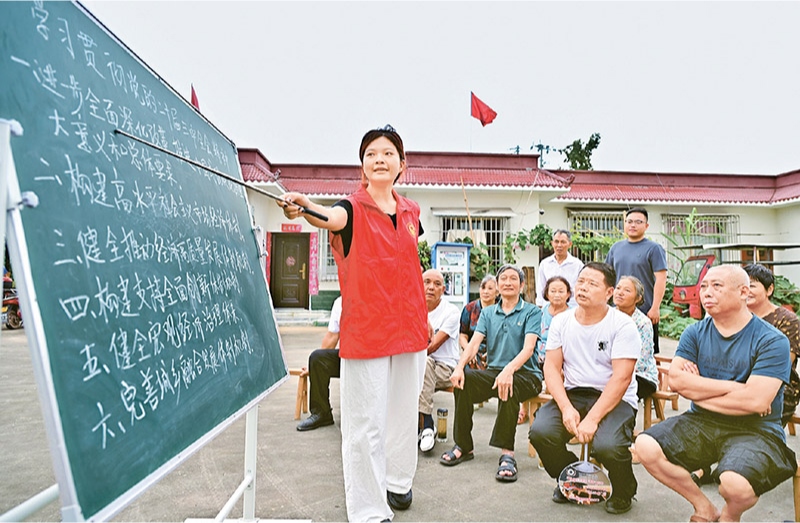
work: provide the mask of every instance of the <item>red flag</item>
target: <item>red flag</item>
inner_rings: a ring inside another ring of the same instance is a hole
[[[497,115],[497,113],[479,99],[471,91],[471,116],[478,119],[484,127],[493,121]]]
[[[199,103],[195,90],[192,83],[191,88],[191,103],[198,111],[200,110]]]

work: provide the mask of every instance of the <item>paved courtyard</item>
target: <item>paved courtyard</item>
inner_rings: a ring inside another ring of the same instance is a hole
[[[414,503],[409,511],[397,513],[394,521],[688,521],[692,507],[657,482],[639,464],[633,467],[640,486],[631,512],[617,517],[606,513],[601,506],[556,505],[549,500],[555,484],[527,453],[527,425],[518,427],[516,445],[520,479],[514,484],[501,484],[494,479],[499,451],[487,445],[496,412],[496,399],[475,412],[475,460],[448,469],[438,464],[438,456],[453,443],[437,443],[430,455],[421,455],[414,485]],[[340,450],[338,381],[333,382],[331,396],[336,424],[303,434],[296,431],[293,416],[297,381],[292,376],[259,405],[259,419],[256,517],[263,519],[301,519],[317,521],[341,521],[346,519]],[[24,331],[3,330],[0,346],[0,510],[4,512],[55,482]],[[243,417],[116,515],[115,521],[183,521],[189,518],[214,518],[243,478],[245,421]],[[762,497],[757,506],[745,514],[744,521],[784,521],[793,519],[792,484],[789,480]],[[288,367],[302,367],[324,333],[323,327],[280,327]],[[37,521],[60,521],[60,507],[54,502],[31,518]],[[453,395],[438,391],[435,396],[436,407],[444,406],[453,412]],[[787,436],[790,446],[800,454],[800,436]],[[664,340],[662,352],[671,356],[675,342]],[[242,517],[241,501],[228,516],[234,520]],[[715,486],[707,486],[703,489],[719,502]],[[667,415],[675,414],[668,405]],[[641,429],[641,413],[637,426]]]

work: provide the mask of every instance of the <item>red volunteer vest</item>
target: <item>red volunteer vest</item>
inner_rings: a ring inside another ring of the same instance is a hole
[[[378,207],[363,187],[354,194],[346,198],[353,206],[352,229],[352,240],[348,256],[344,256],[341,236],[330,233],[330,241],[337,266],[342,297],[342,318],[340,326],[340,357],[356,359],[376,358],[424,350],[428,345],[427,311],[417,247],[420,210],[418,204],[391,191],[396,201],[397,226],[396,230],[390,217]]]

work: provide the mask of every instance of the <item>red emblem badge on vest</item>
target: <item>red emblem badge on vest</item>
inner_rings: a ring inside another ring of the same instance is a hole
[[[407,229],[409,233],[413,238],[417,238],[416,226],[413,222],[409,222],[407,225]]]

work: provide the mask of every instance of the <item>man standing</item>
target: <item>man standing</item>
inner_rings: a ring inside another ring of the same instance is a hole
[[[445,289],[443,274],[434,268],[423,273],[423,281],[428,313],[428,320],[434,334],[427,348],[427,361],[422,390],[419,399],[419,411],[423,421],[423,427],[419,437],[419,448],[424,452],[431,451],[435,442],[433,412],[433,395],[436,390],[451,387],[450,377],[460,357],[458,341],[460,322],[460,312],[456,306],[442,298]]]
[[[296,427],[298,431],[308,431],[334,424],[329,397],[329,386],[331,378],[338,378],[340,374],[340,362],[339,351],[336,347],[338,343],[342,308],[342,299],[340,295],[333,303],[328,329],[321,343],[321,348],[313,351],[309,357],[308,369],[310,382],[309,403],[310,414],[308,418],[299,423]]]
[[[574,256],[569,251],[572,245],[570,232],[564,229],[558,229],[553,233],[552,244],[554,254],[543,259],[540,264],[538,270],[536,289],[536,304],[540,307],[544,307],[546,300],[543,294],[547,281],[553,276],[563,276],[569,283],[571,288],[574,289],[578,274],[584,265],[582,261]],[[568,302],[571,307],[575,307],[576,303],[574,293]]]
[[[632,468],[632,457],[628,449],[631,445],[637,405],[637,383],[633,376],[635,364],[641,352],[641,341],[636,326],[629,316],[607,304],[614,292],[616,276],[610,265],[589,261],[580,273],[576,285],[577,307],[558,314],[553,319],[548,334],[544,372],[547,388],[553,399],[538,410],[529,433],[530,442],[539,454],[546,471],[555,479],[567,465],[578,461],[578,457],[566,448],[566,443],[574,436],[583,444],[591,442],[593,453],[608,470],[613,492],[605,506],[606,511],[614,515],[629,511],[638,486]],[[557,485],[552,498],[555,503],[568,503]]]
[[[625,217],[625,232],[628,238],[615,243],[611,248],[606,258],[605,262],[613,267],[616,273],[617,280],[623,276],[635,276],[643,283],[645,292],[644,301],[638,308],[649,317],[653,325],[654,353],[659,353],[659,336],[658,325],[660,317],[660,305],[665,293],[667,274],[666,254],[662,246],[658,243],[645,238],[645,232],[649,227],[647,210],[638,206],[627,210]]]
[[[533,304],[526,303],[520,296],[525,276],[520,269],[512,265],[504,265],[498,271],[497,280],[502,302],[483,309],[468,348],[463,353],[451,377],[455,395],[454,435],[455,447],[441,456],[440,463],[446,466],[452,466],[473,459],[473,440],[472,436],[474,405],[495,396],[499,399],[496,419],[489,445],[502,449],[496,476],[496,480],[503,482],[512,482],[517,480],[517,468],[514,456],[514,443],[520,402],[538,395],[541,390],[542,374],[532,358],[540,330],[541,310]],[[483,370],[468,368],[468,363],[474,359],[484,338],[487,346],[487,368]]]
[[[670,388],[693,402],[688,412],[659,423],[637,436],[635,450],[640,461],[655,478],[678,493],[691,503],[694,509],[691,521],[739,521],[742,514],[757,503],[760,496],[794,475],[797,465],[794,453],[787,446],[780,420],[783,400],[782,385],[789,383],[790,361],[789,341],[782,333],[750,312],[747,307],[750,280],[743,268],[724,265],[711,268],[701,283],[700,300],[708,315],[703,320],[688,327],[682,335],[670,367]],[[710,466],[714,461],[719,463],[713,475],[725,504],[720,511],[693,481],[689,472]]]

